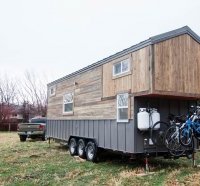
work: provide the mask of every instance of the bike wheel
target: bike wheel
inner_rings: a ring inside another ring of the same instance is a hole
[[[165,134],[168,128],[169,128],[169,124],[165,122],[159,121],[155,123],[151,129],[151,136],[150,134],[153,144],[157,146],[165,146]]]
[[[179,136],[180,142],[183,146],[187,147],[191,146],[193,142],[192,129],[189,129],[185,127],[183,128],[181,128],[179,132]]]
[[[171,151],[175,151],[179,149],[181,145],[179,139],[179,126],[175,125],[171,125],[173,126],[170,126],[167,130],[165,134],[165,145],[167,149]]]

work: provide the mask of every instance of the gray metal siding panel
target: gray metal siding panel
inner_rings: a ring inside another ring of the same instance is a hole
[[[65,127],[64,129],[65,131],[64,130],[65,135],[65,139],[69,138],[68,137],[69,132],[68,127],[69,125],[67,121],[63,120],[63,123]]]
[[[83,137],[84,137],[84,121],[80,121],[80,136]]]
[[[73,132],[73,135],[77,136],[76,135],[76,120],[74,120],[73,119],[72,124],[73,130],[72,128]]]
[[[94,126],[93,122],[95,121],[91,120],[89,122],[89,135],[87,135],[91,138],[95,137],[94,136]]]
[[[126,132],[125,128],[127,123],[118,123],[118,150],[121,151],[126,151]]]
[[[110,149],[111,147],[111,121],[110,120],[106,120],[105,123],[105,148],[106,148]]]
[[[129,124],[128,122],[125,126],[126,128],[126,151],[129,152],[134,152],[134,123],[132,119]]]
[[[98,134],[99,138],[98,139],[99,143],[99,147],[105,147],[105,125],[104,121],[100,120],[99,123],[98,127],[99,125],[99,131],[98,129],[99,135]]]
[[[116,150],[118,149],[118,144],[117,141],[118,143],[117,136],[117,125],[116,121],[112,120],[111,123],[111,149]]]
[[[58,120],[57,120],[54,127],[55,129],[55,135],[57,139],[58,137],[58,133],[59,129]]]
[[[134,152],[133,141],[134,128],[133,127],[133,122],[134,121],[130,120],[130,123],[118,123],[114,120],[48,120],[47,129],[48,136],[59,139],[68,141],[69,137],[73,135],[83,137],[95,138],[99,147],[115,150],[133,153]]]
[[[75,129],[75,135],[78,136],[79,135],[78,128],[78,122],[79,121],[75,120],[75,125],[74,123]]]
[[[94,123],[94,137],[97,141],[98,145],[99,144],[99,140],[98,142],[99,136],[99,130],[98,125],[99,127],[98,123],[99,125],[98,120],[95,120]]]
[[[88,137],[89,137],[89,121],[87,119],[85,122],[85,135],[83,136]]]
[[[62,135],[62,139],[64,139],[64,126],[62,121],[60,120],[61,131]]]
[[[69,129],[69,136],[73,135],[72,134],[72,129],[71,122],[73,121],[68,121]]]

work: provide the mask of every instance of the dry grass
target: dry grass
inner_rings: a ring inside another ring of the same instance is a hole
[[[15,133],[0,133],[0,185],[49,185],[107,185],[111,186],[128,185],[165,185],[169,186],[173,185],[200,185],[200,168],[195,169],[191,167],[191,161],[184,158],[177,160],[173,160],[155,159],[150,161],[151,169],[151,174],[145,174],[142,162],[138,162],[136,161],[132,163],[126,162],[122,162],[120,158],[118,157],[112,160],[109,158],[97,164],[88,162],[78,157],[71,157],[66,148],[52,142],[50,146],[45,142],[34,140],[29,140],[23,143],[19,142],[19,136]],[[200,163],[198,159],[197,163]]]

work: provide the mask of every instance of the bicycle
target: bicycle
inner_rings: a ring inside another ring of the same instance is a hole
[[[180,142],[183,146],[187,147],[192,145],[194,142],[194,137],[198,140],[200,140],[200,106],[197,106],[191,115],[189,114],[186,121],[184,125],[180,130],[179,135]]]
[[[174,156],[178,157],[182,155],[186,152],[187,148],[180,144],[179,135],[179,131],[184,125],[185,120],[185,116],[184,115],[178,116],[171,115],[169,118],[170,118],[170,125],[171,125],[167,130],[165,134],[165,145],[171,155]]]
[[[179,139],[179,128],[182,127],[185,120],[185,117],[183,120],[184,115],[180,116],[177,116],[170,114],[168,118],[169,119],[169,123],[164,122],[160,121],[154,124],[152,128],[151,129],[151,137],[154,144],[159,147],[165,146],[168,150],[171,155],[175,157],[179,157],[188,151],[191,147],[189,148],[187,148],[180,144]],[[156,131],[154,128],[158,128],[157,125],[160,125],[160,129]]]

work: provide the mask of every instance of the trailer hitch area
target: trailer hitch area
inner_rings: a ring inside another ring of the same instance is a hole
[[[144,154],[144,158],[145,168],[145,172],[146,174],[150,172],[149,161],[149,154],[145,149]]]

